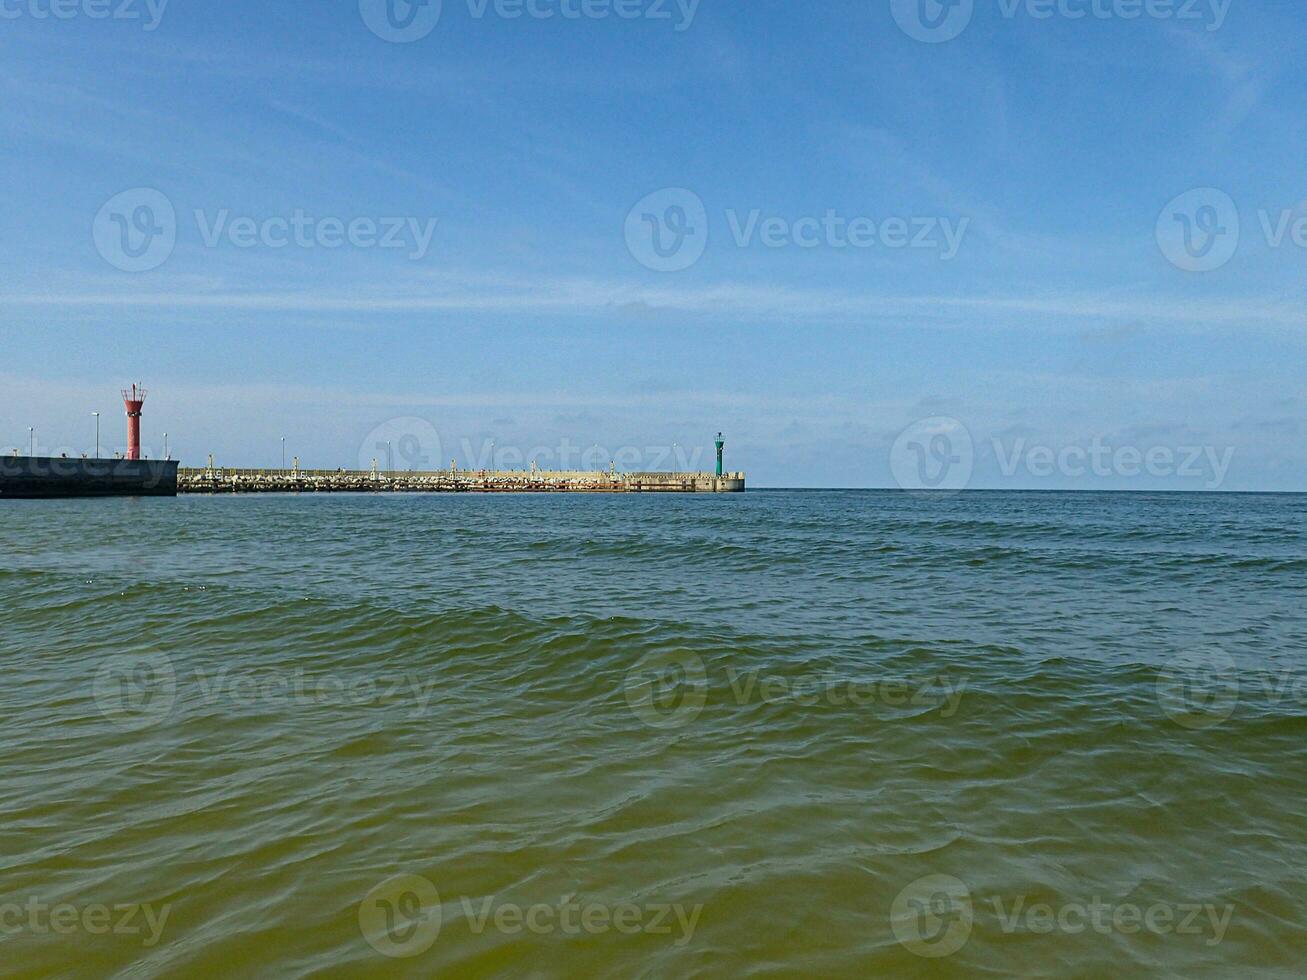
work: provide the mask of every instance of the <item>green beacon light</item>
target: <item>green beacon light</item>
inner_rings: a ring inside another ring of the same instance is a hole
[[[719,432],[715,441],[717,461],[716,464],[716,477],[723,477],[723,465],[724,441],[722,433]]]

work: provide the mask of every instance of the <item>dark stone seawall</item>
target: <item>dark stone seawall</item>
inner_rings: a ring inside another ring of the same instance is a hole
[[[0,457],[0,499],[35,499],[119,496],[176,496],[178,461],[67,458],[57,457]]]

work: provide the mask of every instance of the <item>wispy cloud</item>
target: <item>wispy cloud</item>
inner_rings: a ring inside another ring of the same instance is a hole
[[[351,315],[495,313],[529,316],[565,313],[588,316],[661,312],[738,320],[789,321],[799,326],[821,320],[880,320],[909,317],[915,322],[981,329],[991,326],[1011,326],[1015,318],[1030,328],[1083,331],[1086,321],[1126,322],[1174,328],[1262,328],[1297,331],[1307,328],[1307,312],[1297,299],[1271,300],[1263,296],[1219,301],[1149,295],[1128,296],[1070,292],[1036,295],[900,294],[803,288],[732,281],[704,285],[662,286],[624,280],[465,278],[418,278],[415,282],[382,288],[369,284],[350,289],[245,291],[222,289],[97,289],[0,294],[0,308],[123,308],[249,312],[294,312]]]

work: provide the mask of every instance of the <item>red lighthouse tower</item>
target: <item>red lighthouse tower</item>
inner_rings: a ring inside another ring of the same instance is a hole
[[[131,389],[122,392],[126,408],[126,412],[128,419],[128,448],[126,458],[130,460],[137,460],[141,459],[140,426],[143,405],[147,395],[146,389],[138,384],[133,384]]]

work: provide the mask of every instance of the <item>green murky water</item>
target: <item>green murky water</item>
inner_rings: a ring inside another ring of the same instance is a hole
[[[0,973],[24,976],[1298,976],[1307,950],[1307,588],[1307,497],[978,493],[934,500],[892,493],[760,493],[734,498],[274,498],[12,503],[0,508],[1,708],[5,750],[0,768]]]

